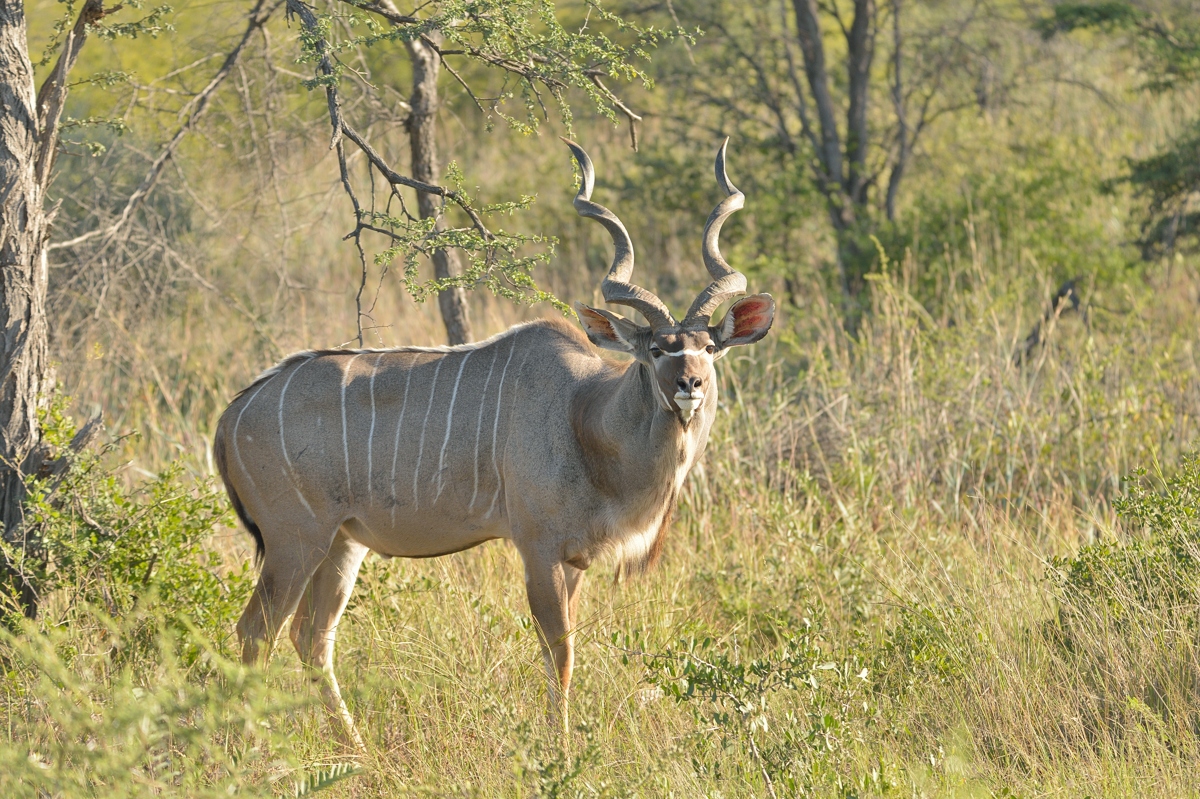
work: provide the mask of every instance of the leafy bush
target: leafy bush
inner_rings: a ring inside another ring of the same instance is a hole
[[[767,793],[775,797],[777,788],[789,795],[808,795],[814,791],[834,788],[842,795],[856,795],[856,778],[846,766],[865,726],[871,723],[868,671],[854,654],[839,658],[831,654],[818,625],[808,616],[795,629],[778,632],[777,644],[754,656],[735,639],[722,644],[710,637],[682,639],[677,645],[654,653],[641,653],[647,681],[667,697],[689,708],[697,723],[692,762],[694,770],[721,779],[719,751],[744,747],[758,770]],[[857,775],[857,782],[868,780],[871,792],[886,792],[887,780],[878,772]]]
[[[1165,481],[1164,491],[1156,491],[1148,483],[1145,469],[1140,469],[1130,478],[1127,495],[1114,500],[1114,507],[1141,535],[1127,543],[1104,541],[1083,547],[1075,557],[1053,559],[1049,577],[1067,614],[1100,609],[1118,618],[1142,611],[1192,611],[1197,603],[1197,590],[1200,585],[1200,456],[1194,454],[1184,458],[1177,472]],[[1195,624],[1194,614],[1183,614],[1191,627]]]
[[[1127,542],[1101,542],[1084,547],[1074,558],[1053,560],[1049,576],[1059,608],[1056,618],[1045,627],[1046,637],[1077,685],[1093,698],[1093,708],[1081,719],[1091,738],[1124,748],[1134,735],[1171,747],[1192,740],[1200,724],[1200,673],[1195,647],[1200,591],[1200,530],[1197,506],[1200,501],[1200,456],[1190,455],[1158,491],[1148,484],[1145,470],[1139,470],[1130,481],[1127,495],[1113,502],[1121,516],[1137,536]]]
[[[38,590],[43,608],[55,607],[67,614],[82,603],[102,608],[110,617],[122,617],[136,609],[163,615],[172,625],[192,625],[217,642],[228,636],[253,584],[248,563],[239,571],[222,575],[218,556],[207,544],[217,524],[234,524],[221,492],[209,481],[185,484],[181,465],[172,465],[140,485],[130,487],[120,469],[108,464],[109,449],[73,453],[68,446],[77,431],[74,423],[64,412],[65,400],[58,398],[42,416],[45,441],[68,461],[67,469],[59,476],[29,480],[29,496],[26,509],[26,532],[31,545],[22,550],[8,547],[8,554]]]
[[[270,784],[293,773],[287,740],[290,727],[281,716],[299,704],[265,685],[262,673],[228,661],[194,630],[184,630],[163,616],[137,614],[119,622],[98,610],[79,613],[72,627],[19,633],[0,631],[0,654],[6,667],[0,694],[10,732],[0,744],[0,794],[9,797],[128,797],[170,794],[199,797],[235,794],[273,795]],[[88,646],[142,635],[146,628],[158,629],[143,659],[134,660],[117,658],[118,647]],[[199,652],[198,657],[182,659],[178,652]]]

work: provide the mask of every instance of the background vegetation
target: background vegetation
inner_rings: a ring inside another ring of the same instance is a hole
[[[639,279],[677,308],[703,284],[698,234],[715,197],[710,161],[721,136],[731,135],[730,173],[749,203],[726,227],[726,254],[781,303],[770,338],[722,362],[721,408],[703,467],[692,476],[660,568],[619,587],[597,566],[583,599],[569,743],[564,749],[545,727],[544,677],[514,549],[500,542],[434,561],[367,560],[339,634],[341,687],[368,740],[362,757],[345,749],[286,643],[265,674],[231,664],[233,624],[251,588],[250,547],[212,482],[211,433],[226,402],[259,371],[290,350],[351,343],[362,323],[368,345],[434,344],[445,336],[433,304],[414,304],[397,265],[367,259],[365,318],[355,308],[362,275],[322,97],[302,88],[312,71],[282,15],[268,24],[121,240],[51,252],[52,348],[65,398],[43,420],[51,444],[65,449],[77,417],[106,413],[107,445],[33,488],[30,518],[41,536],[42,615],[0,634],[4,668],[0,792],[7,796],[299,794],[473,796],[1195,796],[1200,747],[1199,535],[1200,263],[1195,252],[1198,17],[1184,2],[1036,4],[967,0],[878,6],[867,163],[885,177],[899,158],[895,68],[908,75],[910,122],[928,96],[927,117],[890,205],[883,182],[866,191],[853,225],[835,226],[791,92],[787,45],[797,23],[786,5],[677,0],[663,5],[607,5],[639,29],[623,29],[588,6],[564,1],[554,11],[571,31],[587,20],[630,46],[653,26],[675,34],[632,59],[654,84],[622,83],[620,96],[642,119],[635,153],[625,117],[605,118],[567,88],[576,113],[503,117],[443,74],[442,147],[471,195],[489,203],[534,198],[499,226],[531,239],[516,254],[547,253],[530,275],[559,298],[593,300],[610,248],[600,230],[573,215],[571,162],[553,134],[568,133],[589,148],[601,174],[596,198],[620,212],[638,248]],[[245,4],[178,2],[157,37],[89,42],[67,112],[75,123],[59,161],[57,241],[108,224],[176,124],[176,112],[243,25]],[[389,157],[407,148],[399,102],[381,106],[347,89],[346,110]],[[469,293],[478,337],[555,308]],[[848,22],[854,3],[820,5],[835,100],[844,101],[846,44],[831,10]],[[364,83],[405,85],[405,52],[380,46],[350,60]],[[51,41],[62,4],[30,0],[32,54]]]

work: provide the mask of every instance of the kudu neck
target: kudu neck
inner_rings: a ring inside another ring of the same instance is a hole
[[[649,368],[639,362],[633,362],[622,373],[602,378],[600,383],[587,387],[583,422],[589,428],[588,435],[602,452],[627,455],[636,450],[643,450],[650,460],[657,454],[677,451],[679,442],[688,436],[704,438],[711,419],[699,412],[686,427],[661,393]]]

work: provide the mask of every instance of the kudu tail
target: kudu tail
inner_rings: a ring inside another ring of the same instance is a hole
[[[223,428],[219,424],[217,434],[214,441],[213,455],[225,489],[237,516],[253,538],[256,546],[255,557],[256,564],[261,564],[265,553],[264,539],[261,530],[248,513],[237,492],[230,480],[226,454],[225,435]]]

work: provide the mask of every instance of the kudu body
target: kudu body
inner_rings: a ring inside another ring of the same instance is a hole
[[[520,325],[479,344],[447,348],[304,352],[288,357],[239,394],[219,419],[214,456],[235,510],[257,541],[262,563],[261,577],[237,628],[247,663],[266,658],[287,615],[295,613],[290,634],[303,662],[322,674],[324,701],[361,744],[332,672],[334,633],[365,555],[432,557],[457,552],[494,538],[510,538],[523,558],[528,596],[552,679],[552,696],[563,720],[572,667],[575,612],[585,569],[601,556],[615,555],[624,567],[643,568],[658,557],[681,484],[704,450],[718,401],[713,363],[730,346],[755,342],[769,330],[775,308],[769,295],[749,296],[733,306],[720,326],[708,322],[720,302],[744,292],[745,278],[725,265],[716,243],[722,221],[743,202],[724,174],[724,146],[717,157],[717,177],[728,196],[714,211],[705,230],[705,262],[713,279],[680,324],[652,293],[629,283],[634,257],[626,230],[611,212],[589,201],[594,179],[591,163],[580,147],[568,142],[584,173],[575,208],[609,229],[617,254],[602,288],[606,300],[633,306],[651,322],[643,327],[608,311],[575,306],[588,336],[561,320]],[[623,364],[601,356],[589,342],[633,356]]]

